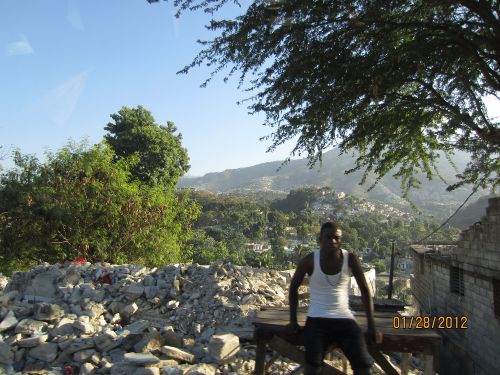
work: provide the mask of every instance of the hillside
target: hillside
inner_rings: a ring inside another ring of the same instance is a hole
[[[481,197],[474,202],[466,206],[459,211],[450,221],[450,225],[465,229],[476,222],[480,221],[486,214],[486,209],[488,205],[488,199],[493,197],[496,195],[490,195]]]
[[[178,187],[183,188],[194,188],[222,193],[235,192],[246,193],[244,192],[270,191],[285,192],[305,186],[326,186],[331,187],[338,192],[342,191],[355,196],[403,206],[408,204],[401,199],[401,189],[400,182],[391,176],[385,176],[372,190],[367,191],[376,179],[373,175],[369,177],[363,186],[358,185],[362,177],[362,172],[357,172],[347,175],[343,172],[354,166],[354,157],[347,155],[340,155],[336,149],[324,153],[322,166],[309,169],[307,165],[307,159],[292,160],[287,164],[282,166],[280,161],[265,163],[245,168],[228,170],[216,173],[209,173],[201,177],[189,177],[181,179]],[[470,194],[470,190],[464,187],[453,192],[447,192],[445,183],[438,179],[429,181],[423,176],[419,176],[422,182],[422,188],[410,192],[410,200],[427,214],[439,218],[450,214]],[[456,173],[448,161],[443,158],[439,168],[444,179],[452,182]],[[451,159],[461,171],[467,162],[467,155],[463,153],[458,153]]]

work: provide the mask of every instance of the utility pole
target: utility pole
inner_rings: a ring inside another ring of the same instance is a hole
[[[394,268],[395,252],[395,248],[394,250],[395,245],[395,241],[393,240],[392,239],[391,252],[391,256],[390,273],[389,278],[388,295],[388,299],[392,299],[393,283]]]

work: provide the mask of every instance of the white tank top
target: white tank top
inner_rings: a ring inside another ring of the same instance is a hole
[[[310,304],[307,316],[312,317],[335,318],[345,318],[354,319],[354,315],[349,308],[349,284],[350,278],[349,274],[348,261],[349,254],[346,250],[342,249],[343,259],[343,263],[340,272],[334,275],[328,275],[322,272],[320,265],[320,250],[314,250],[314,269],[309,281],[309,286]]]

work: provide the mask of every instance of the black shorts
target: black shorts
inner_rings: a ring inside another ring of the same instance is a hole
[[[344,319],[322,318],[307,317],[305,329],[306,367],[306,373],[320,373],[326,349],[333,343],[336,343],[342,350],[348,359],[353,370],[369,369],[373,364],[373,358],[369,355],[363,333],[356,321],[352,319]]]

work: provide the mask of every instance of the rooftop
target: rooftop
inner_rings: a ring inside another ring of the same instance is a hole
[[[446,255],[450,255],[457,247],[457,243],[450,241],[430,241],[425,243],[417,244],[411,244],[410,247],[411,250],[418,254],[425,254]]]

